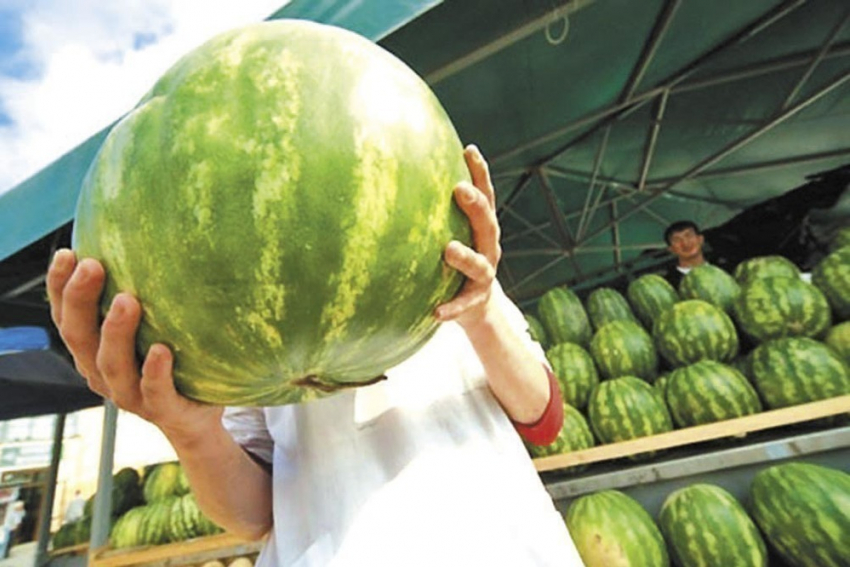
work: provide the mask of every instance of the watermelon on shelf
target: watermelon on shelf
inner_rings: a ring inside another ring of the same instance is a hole
[[[839,324],[831,328],[824,337],[824,342],[850,367],[850,320]]]
[[[593,290],[588,296],[586,302],[586,308],[589,318],[594,330],[598,330],[606,324],[613,321],[631,321],[638,322],[627,301],[619,291],[609,287],[600,287]]]
[[[753,257],[743,261],[736,266],[734,273],[734,277],[741,285],[745,285],[758,278],[765,277],[784,277],[799,278],[801,274],[799,269],[795,264],[785,257],[777,255],[769,255]]]
[[[762,277],[754,280],[743,287],[734,307],[734,316],[743,331],[757,342],[789,336],[814,337],[822,336],[831,324],[830,308],[824,295],[817,287],[798,278],[780,277]]]
[[[565,522],[585,567],[631,566],[636,567],[669,567],[670,560],[661,531],[648,512],[634,499],[622,492],[615,490],[606,490],[579,497],[570,504],[565,515]]]
[[[829,247],[830,251],[834,251],[846,246],[850,246],[850,226],[843,226],[834,233],[829,242]]]
[[[666,432],[673,430],[673,423],[668,409],[653,386],[636,377],[621,377],[601,382],[592,392],[588,404],[587,412],[592,430],[600,443],[613,443]],[[633,460],[652,456],[652,452],[633,456]]]
[[[593,336],[590,346],[590,352],[604,378],[616,378],[622,376],[637,376],[649,382],[654,381],[657,372],[658,362],[657,352],[651,336],[637,321],[617,320],[608,323],[599,329]]]
[[[585,408],[590,393],[599,382],[598,372],[591,356],[583,347],[572,343],[562,343],[552,347],[546,351],[546,356],[558,381],[565,402],[579,409]]]
[[[767,547],[756,525],[736,498],[723,488],[711,484],[697,483],[677,490],[669,494],[663,503],[659,515],[658,522],[674,563],[682,567],[715,566],[768,567]]]
[[[656,274],[645,274],[630,283],[627,289],[627,297],[634,311],[646,328],[651,329],[659,314],[677,302],[680,298],[675,288],[665,279],[661,276]]]
[[[551,344],[573,343],[586,347],[591,339],[592,329],[585,309],[579,297],[569,288],[561,286],[549,290],[540,298],[537,308],[538,317],[543,325]]]
[[[817,264],[812,272],[812,283],[823,292],[832,308],[837,320],[842,321],[850,319],[850,246],[844,246],[831,253]]]
[[[700,299],[712,304],[730,313],[735,300],[741,292],[740,286],[732,276],[719,267],[709,264],[705,264],[693,268],[683,277],[679,285],[679,294],[682,299]]]
[[[826,345],[810,338],[784,338],[765,342],[751,353],[754,385],[768,408],[775,409],[850,394],[850,368]]]
[[[850,475],[840,470],[804,462],[789,462],[772,466],[757,473],[750,486],[750,498],[752,515],[768,542],[791,567],[847,567],[850,556]]]
[[[757,392],[745,377],[731,366],[713,360],[703,360],[688,366],[679,368],[672,372],[665,391],[667,403],[674,421],[681,428],[730,419],[761,412],[762,405]]]
[[[84,180],[77,206],[72,243],[79,257],[91,257],[103,262],[107,275],[104,309],[119,290],[136,295],[144,311],[136,345],[143,354],[154,342],[169,344],[175,353],[174,377],[179,391],[190,398],[219,405],[269,406],[297,402],[373,381],[420,348],[437,329],[434,307],[453,298],[464,277],[445,263],[442,256],[450,240],[471,244],[470,222],[454,201],[454,186],[469,177],[460,140],[446,112],[424,81],[393,55],[359,35],[336,27],[300,20],[276,20],[249,25],[216,36],[181,58],[107,135]]]
[[[544,349],[549,347],[549,343],[545,330],[541,322],[534,316],[530,314],[524,314],[524,316],[528,325],[528,331],[531,338],[540,344]]]
[[[731,318],[721,309],[703,300],[686,300],[675,304],[659,315],[653,328],[653,334],[659,353],[673,367],[685,366],[701,360],[714,360],[725,362],[732,360],[737,355],[739,345],[737,332]]]
[[[532,457],[537,458],[567,453],[589,448],[595,446],[595,440],[584,415],[577,409],[568,404],[564,404],[564,421],[558,436],[552,444],[545,446],[540,446],[528,444],[527,447]],[[571,472],[577,472],[584,467],[570,467]]]

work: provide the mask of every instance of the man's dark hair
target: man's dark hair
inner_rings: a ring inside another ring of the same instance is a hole
[[[664,239],[668,247],[671,243],[670,238],[674,233],[683,231],[692,228],[697,235],[701,234],[699,227],[693,221],[687,220],[681,220],[672,223],[664,230]]]

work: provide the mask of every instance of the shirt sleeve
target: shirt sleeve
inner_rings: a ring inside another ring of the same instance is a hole
[[[262,461],[271,464],[273,457],[274,443],[267,426],[264,409],[255,407],[226,407],[221,422],[237,443],[245,450]]]

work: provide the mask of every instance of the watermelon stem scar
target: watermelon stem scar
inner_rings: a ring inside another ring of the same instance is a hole
[[[316,375],[308,375],[293,382],[294,385],[299,387],[318,390],[324,393],[332,393],[340,390],[371,385],[387,379],[386,375],[381,375],[368,380],[350,384],[324,381]]]

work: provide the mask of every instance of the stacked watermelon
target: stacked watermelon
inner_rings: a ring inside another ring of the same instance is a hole
[[[682,279],[678,289],[681,299],[696,299],[703,300],[720,308],[727,313],[731,312],[733,304],[740,294],[741,288],[737,281],[729,274],[720,268],[709,264],[705,264],[691,269]]]
[[[664,393],[673,419],[678,426],[685,427],[740,417],[762,411],[761,401],[755,389],[742,374],[730,366],[713,360],[702,360],[691,365],[674,370],[671,374]]]
[[[560,343],[546,351],[546,356],[559,383],[563,399],[572,406],[581,409],[585,408],[591,392],[599,382],[599,378],[596,366],[589,353],[581,346],[571,343]]]
[[[551,344],[558,344],[566,342],[577,344],[585,347],[589,344],[592,333],[591,325],[586,311],[580,298],[571,290],[565,287],[557,287],[546,292],[539,300],[537,310],[540,321]]]

